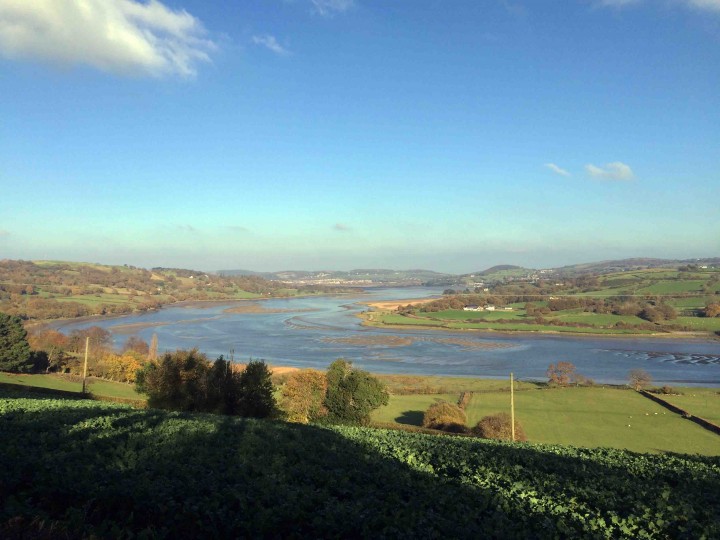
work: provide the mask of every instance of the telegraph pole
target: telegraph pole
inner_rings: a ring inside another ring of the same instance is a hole
[[[510,386],[511,406],[511,422],[512,440],[514,443],[516,439],[515,434],[515,423],[514,418],[515,420],[514,405],[514,390],[513,375],[511,372],[510,377],[510,382],[511,388]]]
[[[84,358],[83,380],[82,389],[82,393],[85,394],[86,392],[86,387],[87,367],[88,357],[89,341],[89,337],[86,337],[85,351]]]

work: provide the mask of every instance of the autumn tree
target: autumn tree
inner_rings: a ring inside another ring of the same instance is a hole
[[[338,359],[330,365],[326,374],[327,382],[327,390],[324,404],[328,411],[327,419],[332,422],[352,424],[363,424],[369,422],[370,413],[375,409],[388,403],[388,394],[383,384],[376,378],[364,370],[353,368],[352,363],[343,359]]]
[[[43,352],[46,356],[46,371],[57,371],[63,368],[67,359],[66,355],[68,348],[68,338],[62,333],[53,329],[45,329],[30,333],[28,336],[28,341],[32,350],[38,352]]]
[[[32,370],[33,364],[31,350],[27,340],[27,333],[19,317],[0,313],[0,371],[15,372],[28,372]]]
[[[720,303],[709,303],[703,311],[704,316],[709,318],[720,317]]]
[[[282,390],[281,407],[286,413],[288,421],[303,423],[313,422],[326,416],[328,411],[324,404],[327,387],[327,380],[325,374],[316,370],[308,369],[294,372],[285,383]]]
[[[547,374],[550,384],[562,386],[568,385],[575,373],[575,366],[569,362],[560,361],[556,364],[552,364],[548,367]]]
[[[131,351],[143,356],[147,356],[149,353],[149,346],[147,342],[137,336],[129,336],[122,348],[122,353],[125,353]]]
[[[646,387],[651,383],[652,379],[650,374],[644,370],[640,369],[635,369],[629,372],[629,383],[631,387],[638,391]]]

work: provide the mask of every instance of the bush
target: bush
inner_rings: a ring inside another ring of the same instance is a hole
[[[457,405],[442,401],[430,406],[425,413],[423,419],[423,427],[457,433],[466,431],[466,424],[467,420],[465,412]]]
[[[0,313],[0,371],[15,372],[28,372],[32,370],[34,362],[33,361],[30,347],[27,340],[27,334],[19,317]]]
[[[472,429],[472,433],[479,437],[490,439],[512,440],[512,426],[510,414],[502,412],[487,416],[481,419],[476,426]],[[515,441],[527,441],[527,437],[519,421],[515,419]]]

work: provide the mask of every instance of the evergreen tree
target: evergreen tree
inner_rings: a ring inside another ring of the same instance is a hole
[[[278,411],[274,395],[274,390],[271,378],[271,373],[264,361],[250,361],[244,371],[240,374],[239,383],[240,396],[238,412],[240,416],[260,418],[273,417],[277,415]]]
[[[32,370],[33,366],[33,362],[31,350],[27,340],[27,333],[23,326],[21,319],[18,317],[0,313],[0,371],[17,372],[28,372]]]

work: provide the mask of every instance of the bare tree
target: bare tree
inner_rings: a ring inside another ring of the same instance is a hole
[[[646,387],[651,383],[652,379],[651,375],[644,370],[640,369],[635,369],[629,372],[629,383],[631,387],[638,391]]]

